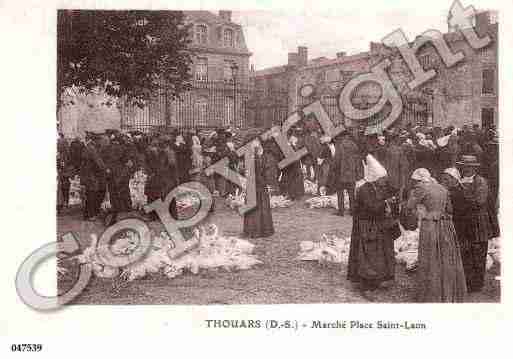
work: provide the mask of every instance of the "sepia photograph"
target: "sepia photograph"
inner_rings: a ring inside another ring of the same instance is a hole
[[[64,247],[74,243],[73,251],[60,251],[57,262],[58,293],[71,293],[60,304],[161,305],[305,304],[318,303],[501,303],[501,212],[499,208],[499,143],[498,10],[483,8],[468,8],[457,0],[438,10],[440,16],[418,20],[427,26],[413,37],[400,30],[425,15],[401,13],[380,25],[380,34],[366,30],[350,12],[321,10],[304,13],[281,11],[184,10],[57,10],[56,50],[57,242]],[[383,20],[387,15],[376,13],[368,15]]]

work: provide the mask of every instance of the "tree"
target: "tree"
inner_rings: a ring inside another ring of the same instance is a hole
[[[187,47],[190,42],[189,28],[184,22],[184,14],[180,11],[108,11],[86,10],[59,10],[57,26],[57,99],[58,109],[62,104],[63,93],[68,89],[76,89],[83,94],[98,88],[103,89],[108,95],[127,99],[141,106],[159,89],[165,89],[172,100],[177,98],[180,93],[189,89],[191,76],[190,72],[191,54]]]

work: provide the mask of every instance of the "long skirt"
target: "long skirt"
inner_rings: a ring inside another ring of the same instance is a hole
[[[350,281],[359,283],[370,286],[375,286],[382,282],[394,279],[395,275],[394,241],[393,237],[380,221],[372,219],[359,219],[356,215],[353,220],[347,276]]]
[[[268,237],[274,234],[274,229],[270,205],[270,201],[268,193],[264,191],[257,191],[257,206],[244,214],[243,225],[243,234],[250,238]]]
[[[287,194],[289,198],[293,200],[300,199],[305,195],[304,180],[303,174],[300,167],[298,162],[289,166],[283,170],[282,181],[281,179],[280,188],[281,192]]]
[[[456,238],[456,234],[452,220],[448,218],[443,218],[439,220],[429,220],[425,219],[421,222],[419,238],[417,281],[417,293],[419,302],[446,302],[451,303],[464,301],[467,291],[464,271],[458,243]]]

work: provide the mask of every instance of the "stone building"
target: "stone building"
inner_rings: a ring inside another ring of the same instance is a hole
[[[321,58],[308,59],[308,51],[306,47],[298,47],[298,53],[288,53],[288,64],[251,72],[250,81],[257,88],[263,89],[278,88],[288,93],[288,111],[292,112],[313,101],[320,100],[334,122],[346,121],[338,107],[338,98],[342,89],[350,79],[359,74],[369,72],[372,66],[387,58],[392,62],[387,73],[402,97],[403,111],[393,126],[418,125],[439,126],[444,127],[450,125],[461,127],[466,124],[478,124],[484,128],[498,123],[497,64],[498,24],[493,12],[485,11],[477,14],[474,27],[479,36],[488,35],[492,41],[485,49],[473,50],[459,31],[451,30],[443,36],[453,52],[463,51],[465,58],[454,66],[447,69],[432,44],[428,43],[421,47],[416,54],[422,67],[426,70],[435,69],[437,76],[412,91],[406,85],[413,77],[397,48],[387,48],[383,44],[371,42],[368,51],[349,56],[343,51],[337,53],[335,59]],[[352,97],[352,104],[358,108],[369,108],[379,101],[381,94],[380,85],[373,83],[365,83],[358,87]],[[314,92],[307,98],[301,97],[301,88],[308,84],[314,86]],[[374,116],[370,120],[379,122],[379,118],[387,116],[390,109],[385,106],[384,110]],[[261,125],[271,125],[264,120]]]
[[[181,95],[181,101],[169,101],[164,94],[158,94],[149,106],[143,109],[139,109],[133,106],[126,106],[122,107],[123,127],[127,129],[131,128],[144,129],[162,126],[183,127],[213,127],[242,126],[246,116],[245,105],[248,97],[249,75],[249,58],[251,54],[248,50],[241,25],[233,22],[231,17],[232,11],[221,11],[217,14],[207,11],[184,11],[186,22],[191,25],[190,30],[192,58],[191,72],[193,77],[191,90]]]

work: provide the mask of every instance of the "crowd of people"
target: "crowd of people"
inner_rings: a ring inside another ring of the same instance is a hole
[[[160,134],[112,131],[101,134],[87,133],[84,141],[59,138],[58,143],[58,212],[69,204],[70,179],[78,174],[83,191],[83,215],[85,220],[94,221],[100,216],[102,202],[108,190],[111,206],[106,224],[114,222],[118,213],[132,211],[129,183],[135,172],[142,170],[147,176],[145,193],[149,202],[165,197],[177,185],[190,181],[201,181],[215,196],[224,197],[236,192],[236,185],[217,174],[206,176],[204,169],[222,158],[227,158],[229,168],[244,174],[244,159],[237,155],[235,142],[252,142],[256,156],[255,173],[256,177],[257,207],[243,216],[244,234],[249,237],[266,237],[275,233],[269,199],[272,194],[282,194],[293,200],[301,200],[305,194],[305,180],[317,183],[318,196],[337,193],[339,202],[337,216],[352,215],[353,221],[348,277],[366,290],[376,290],[394,279],[394,258],[393,241],[400,232],[399,223],[405,228],[414,229],[420,222],[419,267],[419,301],[444,302],[462,301],[466,293],[481,290],[484,282],[487,241],[499,235],[497,216],[498,198],[498,141],[495,129],[482,130],[478,126],[458,128],[416,127],[395,128],[367,136],[362,128],[348,128],[335,138],[326,137],[317,127],[295,126],[288,134],[290,145],[296,150],[304,147],[309,151],[303,158],[282,169],[277,166],[284,157],[274,139],[251,136],[241,139],[230,128],[203,133],[193,130]],[[344,190],[349,196],[349,214],[344,209]],[[176,208],[171,207],[171,215],[176,216]],[[423,211],[416,210],[419,204],[423,205]]]

